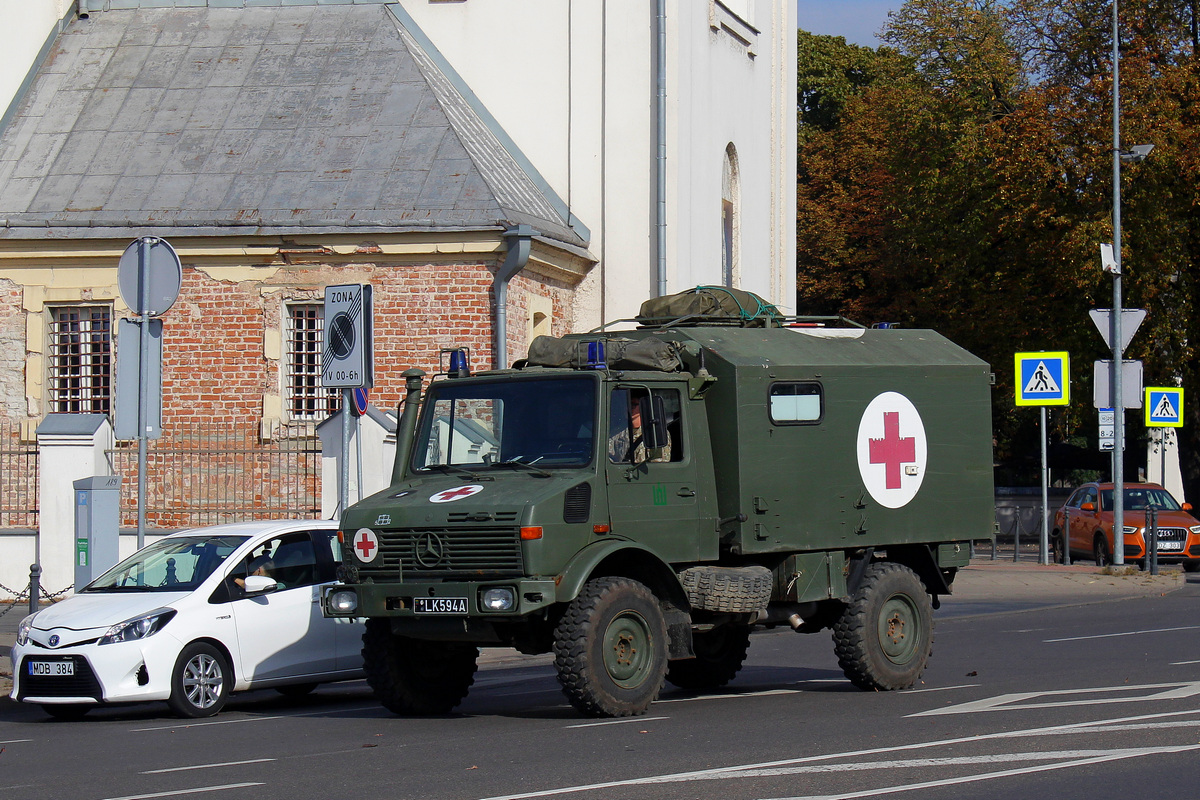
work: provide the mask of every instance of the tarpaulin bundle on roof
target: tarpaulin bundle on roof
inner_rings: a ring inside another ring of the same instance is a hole
[[[650,299],[642,303],[636,320],[643,325],[663,324],[676,321],[689,322],[728,321],[756,327],[767,327],[774,321],[782,320],[783,316],[777,308],[754,293],[732,288],[713,286],[699,286],[684,292]]]

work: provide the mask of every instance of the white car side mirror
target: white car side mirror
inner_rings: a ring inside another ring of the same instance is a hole
[[[266,594],[278,590],[278,583],[271,578],[259,575],[251,575],[246,578],[244,587],[245,591],[248,595]]]

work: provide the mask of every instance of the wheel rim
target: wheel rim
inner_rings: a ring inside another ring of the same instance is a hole
[[[189,703],[199,709],[209,709],[219,701],[223,685],[223,677],[219,662],[209,654],[200,653],[189,660],[185,666],[182,681],[185,695]]]
[[[652,641],[648,624],[642,616],[632,611],[625,611],[612,620],[606,631],[603,642],[605,669],[614,682],[622,688],[629,689],[637,687],[645,680],[652,658]]]
[[[899,594],[891,596],[884,604],[879,619],[879,639],[883,653],[890,662],[899,665],[906,665],[911,661],[917,649],[920,636],[920,623],[916,604],[906,595]]]

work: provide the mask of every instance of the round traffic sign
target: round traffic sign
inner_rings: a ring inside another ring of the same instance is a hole
[[[118,267],[118,286],[121,297],[128,307],[139,315],[158,316],[169,310],[178,297],[181,285],[181,263],[175,250],[166,240],[154,237],[142,237],[129,245],[121,256]]]
[[[352,389],[353,399],[352,412],[357,416],[361,416],[366,413],[369,402],[369,389],[362,387]]]

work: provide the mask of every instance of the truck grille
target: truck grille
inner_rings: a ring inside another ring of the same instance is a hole
[[[359,566],[360,577],[389,582],[401,578],[444,578],[515,577],[524,574],[518,527],[507,526],[473,526],[469,528],[435,527],[383,530],[379,531],[380,553],[374,561]]]

